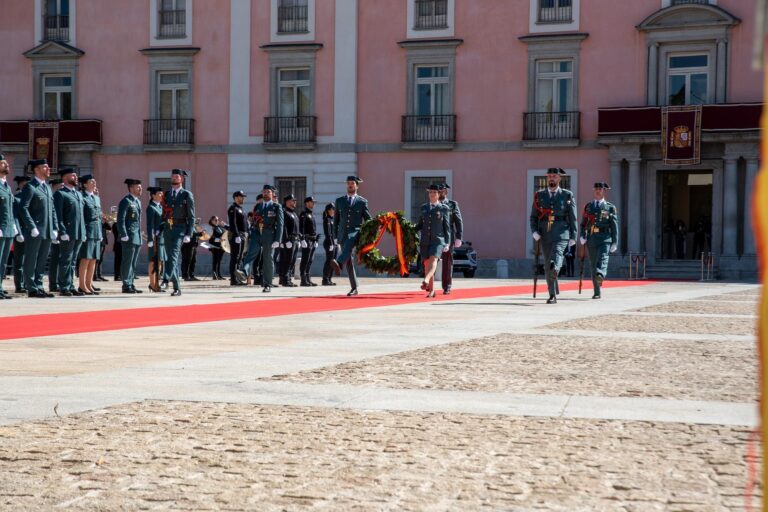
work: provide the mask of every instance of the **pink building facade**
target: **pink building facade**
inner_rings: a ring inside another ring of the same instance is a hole
[[[751,68],[754,5],[742,0],[520,0],[382,0],[145,0],[32,0],[4,5],[0,34],[6,65],[0,80],[0,150],[11,157],[14,171],[20,173],[29,151],[20,120],[99,120],[102,137],[67,140],[59,145],[59,163],[76,165],[97,177],[105,206],[115,204],[124,193],[123,178],[134,177],[161,186],[173,166],[192,170],[188,186],[195,194],[201,219],[224,214],[235,190],[246,190],[249,207],[265,182],[277,185],[280,194],[313,195],[321,206],[343,193],[345,176],[355,173],[364,179],[361,191],[375,211],[400,209],[413,216],[430,181],[447,181],[464,214],[465,239],[471,241],[481,257],[480,275],[495,275],[499,260],[511,276],[530,274],[532,251],[528,220],[533,195],[547,167],[562,167],[569,172],[568,184],[581,204],[589,200],[594,181],[608,181],[622,216],[622,248],[611,260],[617,274],[624,272],[634,252],[647,255],[649,275],[696,273],[700,249],[714,254],[716,271],[725,278],[750,278],[756,274],[755,247],[748,214],[750,186],[758,168],[759,115],[763,77]],[[718,105],[704,110],[700,163],[693,165],[665,165],[662,157],[658,107],[671,104]]]

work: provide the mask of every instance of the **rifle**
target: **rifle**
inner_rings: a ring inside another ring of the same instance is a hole
[[[580,260],[580,265],[579,288],[579,294],[583,293],[582,292],[582,288],[584,272],[584,265],[586,250],[585,244],[579,244],[579,249],[581,253]]]
[[[538,274],[541,251],[540,240],[534,241],[534,245],[535,257],[533,271],[533,278],[534,282],[533,287],[533,298],[536,298],[537,290]]]

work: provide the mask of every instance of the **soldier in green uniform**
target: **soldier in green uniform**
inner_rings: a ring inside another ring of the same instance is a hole
[[[165,231],[165,247],[167,254],[164,277],[173,284],[173,291],[171,296],[180,296],[180,265],[182,244],[191,242],[195,223],[195,202],[193,194],[188,190],[183,188],[184,177],[190,176],[186,170],[174,169],[171,172],[171,190],[165,194],[165,203],[168,214],[166,220],[168,227]]]
[[[457,201],[448,199],[447,195],[450,188],[450,184],[444,183],[438,185],[439,189],[439,200],[448,207],[450,214],[449,222],[451,227],[450,234],[450,239],[448,245],[448,250],[442,255],[443,264],[441,282],[444,294],[447,295],[451,293],[453,268],[453,249],[461,247],[463,234],[463,221],[460,209]]]
[[[439,200],[439,186],[434,184],[427,187],[429,202],[422,205],[419,219],[414,228],[421,231],[420,240],[420,256],[423,261],[425,276],[420,289],[428,292],[427,297],[435,297],[434,284],[434,277],[437,267],[438,259],[446,252],[450,250],[450,208]]]
[[[3,154],[0,154],[0,300],[13,298],[1,289],[5,278],[5,272],[10,251],[10,248],[17,233],[17,223],[14,214],[14,199],[13,192],[7,181],[10,168],[8,163]]]
[[[49,290],[51,293],[59,291],[58,284],[58,276],[60,256],[60,241],[56,238],[50,241],[51,243],[49,254],[48,271]],[[63,181],[60,177],[49,181],[49,185],[53,194],[55,194],[62,186]]]
[[[139,252],[142,243],[141,234],[141,205],[140,198],[142,190],[142,184],[140,180],[132,179],[127,179],[123,182],[128,186],[128,193],[120,202],[118,206],[117,224],[118,234],[121,244],[122,258],[120,271],[122,280],[122,292],[129,294],[143,293],[135,288],[134,282]]]
[[[358,294],[355,266],[352,253],[358,240],[361,226],[366,221],[371,219],[367,200],[356,193],[362,180],[356,176],[348,176],[346,181],[347,187],[347,194],[336,199],[335,204],[335,221],[336,237],[341,247],[340,255],[330,262],[337,276],[341,274],[341,267],[346,266],[350,282],[351,289],[346,296],[354,296]]]
[[[57,227],[58,223],[53,202],[53,193],[46,181],[50,174],[50,169],[45,159],[37,159],[28,161],[28,166],[32,168],[35,177],[23,187],[20,202],[20,215],[22,230],[25,240],[24,278],[28,296],[35,298],[44,298],[53,297],[51,293],[46,293],[43,286],[43,276],[52,240],[58,239]]]
[[[273,258],[274,250],[279,247],[283,234],[284,213],[280,204],[273,199],[277,189],[273,186],[266,183],[263,188],[262,195],[262,203],[258,204],[254,212],[254,224],[256,228],[251,230],[252,238],[247,257],[243,265],[243,271],[246,275],[250,275],[251,265],[261,257],[262,265],[262,278],[263,292],[270,292],[272,287],[272,281],[274,273],[274,262]]]
[[[97,194],[96,181],[92,175],[84,175],[79,178],[82,187],[83,205],[83,214],[85,225],[85,235],[86,239],[80,247],[79,279],[78,290],[88,295],[99,295],[100,289],[93,285],[94,276],[96,272],[97,262],[100,256],[102,239],[102,212],[100,198]]]
[[[564,260],[564,252],[567,247],[575,245],[578,231],[577,214],[573,194],[570,190],[560,188],[561,177],[566,174],[562,168],[548,168],[547,173],[548,187],[535,193],[530,216],[530,225],[534,241],[541,244],[546,270],[546,277],[549,294],[547,304],[553,304],[557,302],[557,277]]]
[[[163,266],[167,258],[165,247],[165,230],[167,225],[163,217],[163,192],[161,188],[157,187],[148,187],[149,194],[151,199],[146,209],[146,231],[148,238],[148,260],[149,290],[153,292],[164,292],[159,283],[162,272]]]
[[[20,209],[22,188],[32,179],[28,176],[23,175],[14,177],[14,181],[16,184],[17,190],[14,196],[14,203],[13,210],[19,232],[14,241],[13,246],[13,260],[15,293],[26,293],[23,269],[25,249],[25,239],[21,231],[21,213]]]
[[[73,283],[74,265],[82,244],[86,238],[85,224],[83,213],[84,208],[82,195],[77,189],[78,179],[75,168],[63,168],[58,171],[63,182],[62,186],[53,196],[58,224],[59,239],[58,286],[60,296],[81,296],[85,293],[75,289]]]
[[[617,250],[619,237],[618,218],[616,207],[605,199],[606,192],[611,188],[604,182],[594,183],[594,199],[585,205],[580,228],[580,241],[582,245],[586,245],[588,251],[594,291],[593,299],[601,299],[601,286],[608,270],[609,254]]]

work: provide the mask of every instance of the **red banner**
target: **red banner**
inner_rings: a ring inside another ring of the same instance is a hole
[[[662,108],[662,151],[665,164],[682,165],[694,165],[700,163],[701,116],[702,110],[701,105],[687,105],[685,106],[668,106]]]
[[[28,140],[29,154],[29,159],[47,159],[49,166],[54,172],[57,168],[58,160],[59,129],[59,124],[56,120],[52,122],[29,122],[29,136]]]

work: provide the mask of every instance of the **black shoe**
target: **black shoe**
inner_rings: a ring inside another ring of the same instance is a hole
[[[15,291],[15,293],[19,294],[23,293],[27,293],[26,289],[22,288],[16,288]]]
[[[230,286],[245,286],[245,283],[240,282],[236,281],[230,281]]]
[[[100,290],[102,289],[94,286],[92,286],[93,291],[98,292],[102,291]]]
[[[0,294],[0,300],[9,299],[13,298],[12,297]]]
[[[347,296],[356,296],[358,295],[358,291],[357,288],[352,288],[347,294]]]
[[[73,292],[72,292],[68,290],[64,290],[60,292],[59,293],[60,296],[69,297],[73,296]]]
[[[59,288],[55,286],[51,286],[53,287],[49,287],[49,291],[53,293],[54,292],[58,292],[59,290]]]
[[[28,297],[31,298],[46,298],[47,296],[47,294],[36,291],[29,291],[28,293]]]
[[[99,277],[94,280],[105,282],[109,280],[103,277],[104,276],[99,276]]]
[[[309,279],[307,279],[308,284],[313,287],[318,286],[317,283],[313,282]]]
[[[331,282],[327,279],[323,279],[321,283],[322,286],[330,286],[331,284]]]
[[[301,287],[310,287],[311,285],[307,280],[303,279],[302,280],[300,284]]]
[[[81,288],[78,287],[77,291],[81,293],[83,295],[92,295],[95,293],[88,291],[86,291]]]
[[[179,296],[181,295],[181,291],[180,289],[176,289],[171,293],[170,297],[171,296],[176,297],[174,296]]]
[[[600,294],[596,294],[592,296],[592,299],[601,299],[601,295]]]
[[[195,276],[190,276],[188,280],[191,281],[200,281],[200,279]]]
[[[10,300],[14,298],[13,296],[6,294],[1,298],[8,300]]]
[[[263,293],[267,293],[271,292],[271,286],[265,286],[262,291]]]
[[[449,295],[451,294],[451,290],[452,289],[448,288],[443,291],[444,296],[445,295]]]
[[[139,290],[134,287],[132,287],[132,290],[135,292],[133,293],[140,294],[144,292],[141,290]]]
[[[136,294],[137,292],[137,290],[133,288],[129,288],[123,287],[122,289],[122,293],[127,294]]]
[[[557,303],[557,299],[555,295],[550,295],[549,299],[545,302],[548,304],[555,304]]]
[[[114,281],[122,281],[121,276],[117,275],[115,276],[114,277]]]
[[[70,290],[70,293],[74,296],[83,296],[87,293],[77,290]]]

